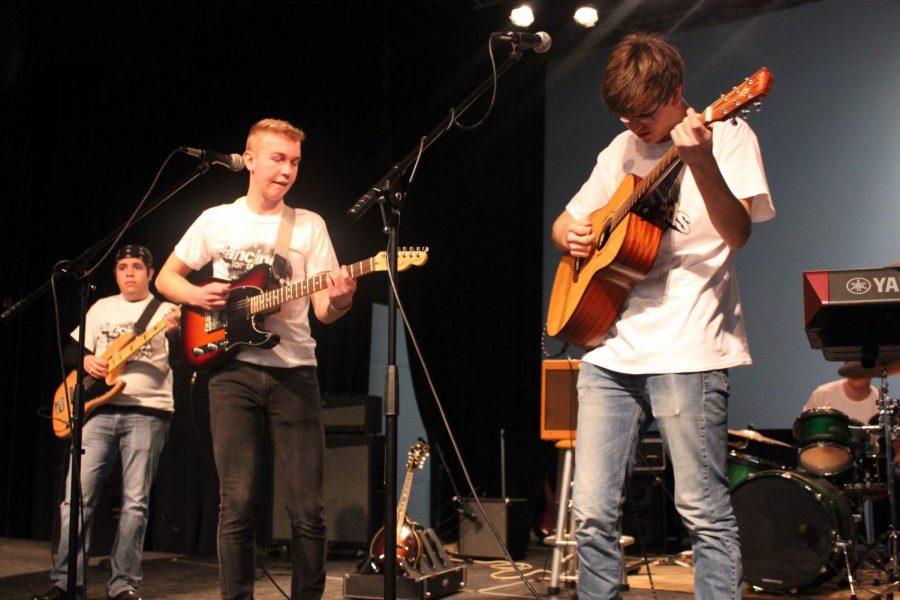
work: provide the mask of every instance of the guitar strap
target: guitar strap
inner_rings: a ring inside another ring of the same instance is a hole
[[[154,296],[145,308],[140,317],[133,327],[133,331],[135,335],[140,335],[144,333],[149,322],[162,302]]]
[[[273,258],[273,270],[276,277],[283,280],[287,278],[288,272],[288,251],[295,220],[295,210],[284,203],[276,240],[275,249],[275,254]]]

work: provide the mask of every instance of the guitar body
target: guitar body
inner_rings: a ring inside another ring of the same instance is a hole
[[[246,301],[268,290],[273,280],[272,267],[266,263],[256,266],[240,278],[230,282],[214,278],[205,280],[198,285],[202,286],[215,282],[230,283],[232,287],[225,307],[218,311],[207,311],[198,307],[182,306],[181,321],[183,350],[187,361],[194,369],[205,369],[220,365],[242,346],[248,346],[268,348],[277,345],[279,336],[261,328],[265,314],[251,314]]]
[[[594,232],[598,237],[598,246],[592,255],[579,261],[568,255],[563,256],[557,269],[548,308],[547,331],[549,335],[584,349],[591,349],[600,345],[617,318],[628,293],[649,271],[657,255],[663,231],[660,225],[647,221],[630,212],[615,227],[611,226],[614,214],[627,200],[641,180],[638,176],[630,174],[623,180],[608,203],[593,213],[590,218]]]
[[[418,530],[418,525],[412,521],[406,516],[401,532],[396,541],[396,556],[398,571],[403,574],[402,565],[404,561],[412,567],[417,567],[422,554],[422,542]],[[385,556],[385,531],[383,526],[374,536],[370,545],[369,554],[376,559],[380,568],[383,569]]]
[[[125,388],[125,382],[117,379],[125,367],[124,362],[109,372],[105,380],[98,380],[85,374],[83,381],[83,396],[84,400],[83,417],[86,420],[92,411],[110,400],[120,393]],[[51,413],[53,430],[56,436],[63,439],[69,438],[71,434],[69,418],[72,413],[72,403],[77,382],[77,370],[72,370],[61,385],[57,389],[54,395],[51,407]],[[129,344],[135,337],[133,333],[129,332],[123,334],[113,341],[100,358],[107,360],[120,349]]]

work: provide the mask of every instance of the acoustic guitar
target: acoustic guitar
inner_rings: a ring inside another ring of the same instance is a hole
[[[114,340],[100,357],[108,362],[106,378],[97,379],[87,374],[83,377],[82,392],[84,399],[83,416],[85,420],[91,412],[109,401],[122,392],[127,383],[117,378],[124,372],[127,360],[143,346],[160,333],[166,330],[166,320],[162,319],[137,337],[132,331],[124,333]],[[51,421],[55,435],[59,438],[66,439],[71,436],[70,416],[72,415],[72,406],[77,378],[77,370],[72,370],[55,392],[51,406]]]
[[[618,317],[622,306],[631,289],[646,276],[656,258],[663,233],[663,226],[658,220],[645,218],[650,212],[648,198],[679,162],[676,149],[673,145],[643,179],[633,174],[626,176],[608,202],[589,216],[595,236],[595,244],[590,256],[579,259],[565,254],[558,265],[550,297],[546,327],[548,335],[585,349],[591,349],[599,346]],[[747,112],[748,104],[755,104],[770,91],[773,81],[771,73],[764,67],[705,109],[702,115],[705,124],[736,118],[737,112]]]
[[[407,509],[415,471],[423,468],[430,449],[427,443],[421,439],[409,451],[406,467],[407,471],[397,509],[396,552],[398,567],[402,567],[402,560],[414,568],[418,563],[422,554],[422,543],[418,530],[418,525],[409,518]],[[371,541],[369,554],[377,563],[379,567],[383,568],[385,556],[385,531],[383,526],[375,535]]]
[[[271,289],[275,280],[271,265],[261,264],[251,269],[241,277],[230,282],[214,278],[205,280],[198,285],[203,286],[216,282],[231,283],[229,296],[224,309],[209,311],[189,305],[182,307],[181,326],[183,351],[187,362],[196,370],[214,367],[224,363],[242,346],[269,348],[274,347],[280,340],[279,336],[262,328],[264,316],[278,311],[281,305],[307,296],[328,287],[328,273],[322,273],[306,280]],[[377,271],[388,271],[387,253],[383,251],[377,255],[348,266],[349,274],[355,278]],[[398,249],[397,271],[425,264],[428,257],[428,248]]]

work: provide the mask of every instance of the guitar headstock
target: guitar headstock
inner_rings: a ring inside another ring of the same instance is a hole
[[[406,270],[413,266],[422,266],[427,262],[429,247],[417,247],[413,248],[407,247],[398,248],[397,263],[397,270],[402,271]],[[387,251],[381,251],[373,259],[375,271],[386,271],[388,268]]]
[[[407,462],[407,470],[411,471],[415,469],[422,469],[429,454],[430,449],[428,444],[420,438],[418,442],[413,446],[410,449]]]
[[[738,112],[749,113],[748,105],[752,104],[758,107],[762,104],[760,100],[768,94],[773,84],[773,77],[771,73],[765,66],[749,77],[741,84],[733,88],[731,92],[725,94],[704,110],[703,116],[706,124],[731,118],[735,118]]]

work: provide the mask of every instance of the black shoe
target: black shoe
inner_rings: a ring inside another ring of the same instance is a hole
[[[128,590],[121,592],[114,596],[108,596],[108,600],[142,600],[141,596],[133,590]]]
[[[49,590],[42,595],[36,595],[31,598],[31,600],[63,600],[66,596],[66,591],[56,586],[52,586]],[[84,588],[79,588],[76,592],[75,596],[77,600],[84,600]]]

